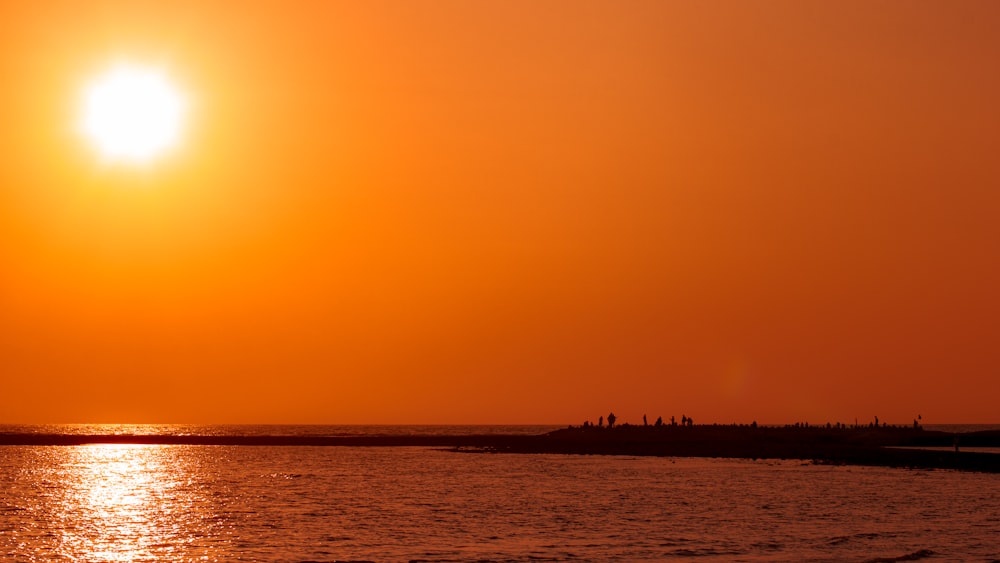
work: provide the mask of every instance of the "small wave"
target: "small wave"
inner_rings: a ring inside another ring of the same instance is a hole
[[[890,533],[885,533],[869,532],[867,533],[859,533],[851,535],[837,536],[830,539],[827,543],[830,545],[839,545],[852,540],[867,540],[888,537],[895,537],[896,534]]]
[[[705,548],[701,549],[682,549],[674,550],[669,553],[670,556],[679,557],[704,557],[708,556],[715,557],[731,557],[745,555],[745,553],[740,551],[722,550],[718,550],[711,548]]]
[[[762,550],[767,551],[775,551],[784,549],[785,546],[781,543],[775,542],[759,542],[750,546],[754,549]]]
[[[304,477],[304,475],[299,473],[271,473],[264,476],[266,477],[276,479],[282,479],[289,480],[298,479]]]
[[[894,557],[876,558],[868,560],[864,563],[891,563],[907,561],[915,561],[933,556],[934,552],[928,549],[922,549],[912,553],[900,556]]]
[[[829,540],[828,543],[830,545],[839,545],[844,543],[850,540],[850,536],[838,536]]]

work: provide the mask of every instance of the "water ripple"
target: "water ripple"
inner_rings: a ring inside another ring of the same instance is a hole
[[[891,469],[802,465],[795,462],[540,455],[462,455],[422,448],[350,448],[98,445],[75,447],[3,447],[0,455],[0,560],[35,561],[348,561],[658,561],[672,557],[706,560],[912,561],[929,557],[988,560],[998,558],[1000,480],[999,476],[945,471],[917,472]]]

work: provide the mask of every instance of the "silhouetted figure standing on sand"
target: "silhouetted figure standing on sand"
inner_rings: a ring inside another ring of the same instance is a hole
[[[603,428],[604,426],[604,417],[602,416],[599,417],[598,427]]]
[[[613,428],[616,420],[617,418],[612,411],[608,416],[607,421],[608,419],[608,422],[609,428]]]
[[[656,427],[660,427],[664,425],[663,424],[662,416],[659,416],[655,422],[654,424]]]
[[[643,416],[643,424],[644,426],[648,426],[647,418],[645,414]]]

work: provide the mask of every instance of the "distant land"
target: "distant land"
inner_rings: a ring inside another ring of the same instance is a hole
[[[882,426],[820,426],[798,425],[775,427],[748,425],[632,426],[624,425],[617,427],[572,427],[547,433],[537,439],[495,448],[490,451],[580,454],[809,460],[820,463],[1000,472],[1000,453],[961,451],[965,448],[1000,448],[1000,431],[994,430],[962,433],[928,430],[918,427]]]
[[[960,433],[895,426],[823,426],[795,425],[780,427],[749,425],[689,425],[621,425],[613,427],[590,425],[562,429],[538,435],[486,434],[452,435],[367,435],[345,436],[301,435],[195,435],[67,434],[13,432],[0,433],[0,445],[69,446],[92,444],[226,445],[251,446],[332,446],[373,447],[414,446],[443,448],[462,453],[510,453],[738,458],[757,459],[799,459],[825,464],[843,464],[930,469],[948,469],[1000,473],[1000,453],[966,452],[962,448],[1000,448],[1000,430]]]

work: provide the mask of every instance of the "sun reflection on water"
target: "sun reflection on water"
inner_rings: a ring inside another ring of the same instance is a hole
[[[54,517],[62,521],[59,551],[89,561],[124,562],[169,560],[183,552],[185,558],[211,559],[211,549],[190,544],[198,538],[189,533],[191,524],[204,521],[207,509],[199,499],[198,488],[191,486],[192,478],[177,447],[149,445],[120,445],[102,444],[67,448],[58,487],[55,492]]]
[[[79,506],[86,506],[90,525],[83,529],[89,533],[65,539],[76,546],[71,551],[89,553],[95,560],[110,561],[130,561],[151,556],[148,549],[150,541],[156,541],[155,519],[169,506],[163,506],[156,500],[169,489],[170,479],[162,479],[163,468],[161,448],[156,446],[103,444],[77,448],[73,474],[77,488],[68,492],[68,500]]]

